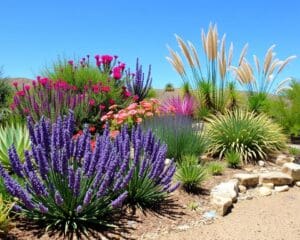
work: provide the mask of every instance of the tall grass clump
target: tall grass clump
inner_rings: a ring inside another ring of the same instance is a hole
[[[296,56],[289,56],[284,61],[274,57],[276,56],[274,49],[275,45],[272,45],[267,51],[265,55],[264,61],[261,63],[256,55],[253,56],[254,60],[255,67],[252,67],[245,57],[246,54],[241,55],[240,57],[238,66],[233,68],[236,78],[241,85],[246,87],[248,96],[248,101],[249,111],[262,112],[266,111],[266,105],[270,94],[276,94],[286,88],[291,80],[291,78],[289,77],[281,81],[279,79],[279,75],[284,69]]]
[[[144,122],[143,127],[146,129],[151,129],[156,136],[163,142],[168,146],[167,157],[176,159],[174,161],[180,161],[185,154],[200,156],[205,150],[206,148],[206,141],[202,133],[202,129],[200,128],[195,129],[192,125],[192,121],[189,117],[177,115],[171,116],[173,115],[164,115],[148,119]]]
[[[170,48],[169,47],[170,57],[166,58],[181,77],[184,83],[189,83],[195,91],[195,93],[200,103],[199,109],[203,112],[202,108],[212,113],[223,112],[227,105],[232,105],[232,99],[228,97],[227,90],[230,78],[229,74],[232,63],[233,53],[233,44],[230,45],[228,52],[226,50],[226,46],[225,35],[223,35],[222,39],[219,39],[216,25],[210,25],[207,34],[202,29],[202,44],[205,58],[201,62],[196,47],[189,41],[185,42],[182,38],[176,35],[176,39],[182,54],[188,64],[187,68],[179,53]]]
[[[216,155],[222,158],[226,152],[233,151],[239,154],[243,163],[246,163],[260,159],[265,159],[269,153],[283,149],[285,146],[286,139],[280,126],[263,114],[258,115],[253,112],[249,112],[239,109],[231,112],[227,112],[223,115],[213,115],[207,119],[208,122],[206,134],[210,142],[209,151],[212,155]]]

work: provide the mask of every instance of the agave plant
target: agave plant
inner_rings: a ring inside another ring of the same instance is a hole
[[[200,108],[206,108],[213,112],[224,111],[226,105],[231,103],[226,102],[226,91],[228,80],[228,75],[232,63],[233,53],[233,44],[231,44],[227,56],[226,51],[225,34],[220,41],[218,38],[218,33],[216,25],[210,25],[207,35],[202,29],[202,43],[205,57],[206,67],[201,66],[199,56],[195,46],[189,41],[187,43],[180,37],[176,35],[176,37],[180,50],[187,61],[191,71],[191,75],[188,74],[188,70],[184,65],[183,61],[179,53],[170,48],[169,49],[170,55],[167,59],[181,77],[184,83],[189,82],[196,91],[198,97],[201,101]]]
[[[263,64],[262,65],[256,55],[253,56],[255,65],[255,71],[254,69],[245,58],[245,54],[241,55],[240,58],[238,67],[232,67],[237,79],[242,85],[247,87],[248,91],[249,103],[249,107],[251,111],[262,112],[265,104],[269,94],[276,94],[287,88],[288,85],[292,78],[288,77],[282,81],[278,81],[278,77],[283,70],[296,56],[288,56],[285,60],[281,60],[274,58],[275,54],[274,49],[275,45],[272,45],[266,52]]]
[[[11,145],[13,145],[21,160],[22,162],[24,159],[24,150],[28,150],[30,147],[29,133],[26,127],[26,126],[23,125],[19,123],[17,124],[9,124],[5,126],[1,126],[0,129],[0,159],[1,163],[5,168],[10,169],[10,165],[9,156],[11,153],[7,150],[9,149]]]
[[[275,123],[264,114],[256,114],[253,112],[249,112],[242,110],[235,110],[231,112],[227,112],[223,115],[213,115],[207,119],[208,123],[206,135],[209,139],[210,144],[209,148],[209,152],[214,155],[218,155],[221,159],[227,151],[233,151],[240,155],[241,159],[244,163],[261,159],[265,159],[269,153],[280,150],[284,148],[286,139],[280,126]]]
[[[130,72],[128,72],[128,76],[126,80],[126,84],[127,88],[132,95],[136,97],[138,101],[141,101],[146,98],[151,87],[152,82],[151,71],[151,64],[149,67],[147,76],[146,80],[142,69],[142,65],[139,64],[139,60],[137,58],[136,65],[136,71],[134,74],[130,74]]]

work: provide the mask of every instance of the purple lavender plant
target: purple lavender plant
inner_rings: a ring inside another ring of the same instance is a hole
[[[151,65],[149,65],[148,74],[146,80],[142,69],[142,65],[139,64],[139,59],[137,59],[136,64],[136,72],[131,74],[130,71],[127,73],[126,84],[127,88],[132,95],[138,97],[137,101],[139,102],[143,100],[147,95],[151,87],[152,82],[151,71]]]
[[[12,145],[9,156],[14,170],[22,180],[24,187],[16,181],[0,166],[0,174],[9,193],[19,199],[18,205],[20,210],[29,218],[46,223],[51,227],[60,228],[66,231],[82,231],[88,223],[103,223],[112,212],[121,207],[126,198],[133,199],[137,203],[144,205],[141,201],[153,202],[158,200],[157,196],[160,196],[159,200],[163,199],[175,187],[171,187],[171,180],[176,167],[173,163],[168,166],[164,165],[166,147],[155,140],[151,132],[143,133],[140,128],[133,129],[130,137],[127,127],[123,127],[119,136],[113,142],[109,135],[109,127],[107,126],[102,135],[96,137],[95,147],[92,151],[90,143],[91,137],[87,125],[80,138],[73,139],[74,123],[74,116],[71,111],[67,117],[59,117],[55,123],[51,124],[49,120],[42,118],[36,125],[29,117],[28,121],[31,143],[31,151],[25,151],[26,162],[22,165]],[[140,197],[140,193],[145,191],[144,186],[140,184],[146,181],[151,185],[146,190],[157,191],[153,194],[148,194],[147,199]],[[130,158],[130,145],[134,148],[134,157]]]

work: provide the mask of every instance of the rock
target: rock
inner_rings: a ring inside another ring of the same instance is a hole
[[[298,187],[300,187],[300,181],[298,181],[294,184]]]
[[[298,164],[290,162],[291,163],[286,163],[283,165],[282,172],[287,174],[292,177],[293,180],[295,181],[299,181],[300,179],[300,164]]]
[[[234,202],[236,201],[238,194],[238,181],[235,179],[229,180],[231,181],[221,183],[213,188],[211,191],[211,195],[212,199],[220,197],[223,198],[229,198]]]
[[[268,189],[273,189],[274,188],[274,184],[272,183],[263,183],[262,186],[265,187],[270,188]]]
[[[184,224],[186,225],[181,225],[177,226],[177,228],[176,229],[180,231],[185,231],[189,229],[190,227],[191,226]]]
[[[170,164],[172,160],[168,158],[165,159],[165,164],[166,166],[170,165]]]
[[[270,188],[264,187],[260,187],[259,190],[259,194],[262,196],[270,196],[272,194],[272,190]]]
[[[243,185],[240,185],[238,186],[239,190],[240,193],[245,193],[247,190],[247,188]]]
[[[249,167],[245,167],[244,170],[248,172],[252,172],[253,170],[253,168]]]
[[[214,197],[212,201],[213,206],[215,206],[218,214],[222,216],[226,215],[233,204],[231,198],[221,197]]]
[[[293,157],[288,156],[285,154],[279,154],[276,158],[275,162],[276,164],[281,166],[286,163],[291,162],[292,162],[296,159]]]
[[[205,162],[209,162],[215,160],[213,158],[206,154],[204,154],[200,156],[200,159]]]
[[[289,186],[288,185],[284,185],[282,186],[276,186],[275,189],[276,192],[281,192],[288,191],[289,190]]]
[[[235,174],[233,177],[233,178],[238,179],[239,184],[242,185],[243,185],[248,188],[249,187],[255,187],[259,182],[259,176],[256,174],[238,173],[240,174]]]
[[[205,212],[203,215],[203,217],[209,220],[216,218],[216,211],[214,210],[210,210],[212,211]]]
[[[275,185],[273,186],[290,185],[293,181],[293,179],[288,175],[284,173],[280,172],[269,172],[267,173],[263,173],[259,175],[259,183],[261,184],[268,183],[272,183]]]
[[[258,164],[260,167],[264,167],[265,165],[265,161],[261,160],[260,161],[259,159]]]

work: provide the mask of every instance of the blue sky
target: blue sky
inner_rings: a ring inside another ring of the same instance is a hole
[[[166,46],[167,44],[176,49],[177,45],[174,37],[175,33],[192,42],[202,51],[200,39],[201,28],[207,29],[210,22],[217,23],[219,34],[227,33],[227,42],[233,41],[235,49],[236,57],[245,43],[249,43],[248,59],[252,61],[252,55],[256,54],[262,59],[267,48],[272,44],[276,44],[275,50],[279,58],[284,58],[290,55],[299,56],[285,70],[282,77],[293,76],[300,79],[300,16],[299,12],[300,2],[296,0],[275,1],[267,0],[232,1],[194,0],[177,0],[127,1],[117,0],[113,1],[89,0],[81,1],[53,0],[45,1],[31,0],[23,1],[12,0],[8,1],[1,1],[0,6],[1,11],[0,26],[1,33],[0,48],[0,66],[3,66],[4,74],[13,77],[20,77],[35,78],[43,67],[50,64],[60,55],[68,58],[79,57],[89,54],[93,56],[97,54],[115,54],[120,56],[120,60],[125,61],[127,65],[133,68],[137,56],[145,67],[152,64],[153,87],[162,88],[167,82],[171,82],[176,86],[180,86],[181,81],[165,58],[168,54]]]

